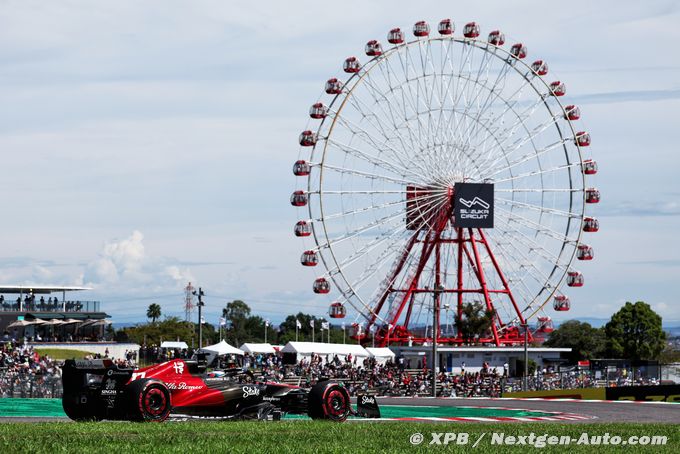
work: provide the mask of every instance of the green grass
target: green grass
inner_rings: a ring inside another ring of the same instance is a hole
[[[76,359],[82,359],[88,355],[92,355],[94,353],[80,350],[61,349],[51,348],[40,348],[35,350],[42,356],[46,355],[55,360]]]
[[[154,452],[244,453],[367,452],[469,452],[473,444],[482,433],[487,433],[477,448],[481,452],[532,452],[532,447],[522,446],[502,447],[491,445],[491,432],[509,435],[569,435],[577,439],[584,432],[590,435],[617,435],[626,439],[632,435],[665,435],[669,439],[665,446],[633,447],[637,451],[660,452],[680,452],[680,427],[672,424],[656,424],[602,423],[598,424],[504,423],[499,424],[459,423],[430,424],[401,422],[366,422],[337,424],[320,421],[259,422],[169,422],[165,424],[116,422],[92,423],[0,423],[0,452],[14,453],[63,452],[106,453],[131,452],[139,453]],[[428,446],[432,432],[468,432],[470,441],[464,446]],[[601,452],[620,451],[630,446],[573,446],[548,446],[540,451],[555,452]],[[408,440],[415,431],[425,435],[425,443],[414,447]]]

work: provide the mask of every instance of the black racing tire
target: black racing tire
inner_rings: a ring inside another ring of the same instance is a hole
[[[309,417],[316,420],[319,419],[329,420],[337,422],[344,422],[351,413],[351,405],[349,393],[345,387],[335,383],[326,381],[318,383],[312,387],[308,395],[308,413]]]
[[[129,396],[129,409],[128,416],[130,420],[145,422],[161,422],[168,418],[172,408],[171,403],[170,393],[167,387],[162,381],[153,379],[138,379],[128,385],[127,393]]]
[[[62,406],[65,413],[69,419],[80,422],[91,421],[98,421],[104,418],[98,411],[99,409],[93,403],[87,402],[84,403],[79,401],[80,397],[75,395],[64,395],[62,399]]]

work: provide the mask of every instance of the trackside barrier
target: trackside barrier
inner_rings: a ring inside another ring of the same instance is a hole
[[[556,390],[516,392],[503,393],[501,397],[516,398],[555,398],[572,399],[595,400],[615,400],[648,401],[680,402],[680,385],[656,385],[652,386],[629,386],[598,388],[587,388]]]

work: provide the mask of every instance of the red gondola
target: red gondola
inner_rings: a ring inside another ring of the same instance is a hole
[[[463,35],[467,38],[477,38],[480,34],[480,26],[474,22],[471,22],[466,24],[463,30]]]
[[[347,73],[356,73],[360,71],[361,67],[361,65],[359,61],[356,57],[352,56],[353,57],[349,57],[344,61],[343,66],[343,71]]]
[[[301,221],[296,222],[294,229],[294,233],[296,237],[306,237],[311,235],[311,224],[305,221]]]
[[[519,59],[524,59],[527,55],[527,50],[526,46],[521,43],[516,43],[511,47],[510,52],[513,56]]]
[[[546,62],[542,60],[537,60],[532,63],[531,68],[534,73],[540,76],[543,76],[548,74],[548,66]]]
[[[309,114],[312,119],[322,119],[326,117],[328,111],[326,106],[322,103],[315,103],[310,107]]]
[[[317,140],[317,135],[310,130],[306,130],[301,133],[299,137],[299,144],[302,146],[313,146],[316,144]]]
[[[343,83],[339,80],[336,78],[330,78],[332,79],[328,79],[325,85],[325,92],[328,94],[340,94],[342,91],[343,87]]]
[[[599,203],[601,198],[599,190],[595,188],[588,188],[585,192],[585,199],[586,203]]]
[[[572,121],[578,120],[581,116],[581,112],[579,107],[574,105],[569,105],[565,107],[565,113],[566,111],[565,119]]]
[[[560,81],[555,81],[550,84],[550,91],[552,95],[557,97],[566,95],[566,87],[564,83]]]
[[[429,24],[425,21],[419,21],[414,24],[413,31],[414,36],[419,37],[424,37],[429,36],[430,30]]]
[[[591,142],[591,139],[590,134],[584,131],[579,131],[581,132],[577,132],[574,138],[575,144],[579,146],[579,147],[583,147],[590,146]]]
[[[298,190],[298,191],[293,192],[290,199],[291,205],[298,207],[306,206],[308,201],[308,197],[306,193],[302,190]]]
[[[375,40],[372,40],[368,41],[365,47],[365,52],[367,56],[380,56],[383,52],[382,47],[379,41]]]
[[[332,318],[344,318],[346,315],[346,309],[342,303],[338,302],[335,302],[330,305],[329,312],[329,316]]]
[[[580,260],[593,260],[594,256],[594,252],[592,247],[588,245],[584,244],[582,244],[578,246],[577,251],[577,259]]]
[[[584,174],[589,175],[597,174],[598,170],[597,162],[591,159],[587,159],[582,162],[582,170]]]
[[[505,36],[502,32],[498,30],[493,30],[495,31],[490,32],[488,36],[488,42],[496,46],[502,46],[505,42]]]
[[[311,168],[310,164],[303,160],[299,160],[294,163],[293,168],[293,172],[295,176],[306,176],[310,174]]]
[[[572,287],[582,287],[584,284],[584,279],[583,274],[577,271],[569,271],[567,275],[567,286]]]
[[[309,250],[308,250],[302,253],[300,261],[303,266],[316,266],[318,263],[318,255],[315,251]]]
[[[319,294],[326,294],[330,292],[330,284],[327,279],[323,278],[318,278],[314,281],[313,288],[313,292]]]
[[[583,231],[586,232],[597,232],[599,229],[599,222],[596,218],[590,217],[585,217],[583,223]]]
[[[387,39],[389,43],[394,44],[402,44],[404,41],[404,35],[403,31],[400,30],[400,28],[393,28],[388,32],[388,36]]]
[[[552,318],[545,316],[547,317],[538,317],[538,321],[537,332],[546,334],[550,333],[554,331],[553,323],[551,319]]]
[[[454,31],[455,27],[454,22],[450,19],[444,19],[439,22],[438,28],[438,32],[442,35],[452,35]]]
[[[556,295],[553,302],[553,307],[555,311],[569,311],[570,309],[570,302],[569,298],[565,295]]]

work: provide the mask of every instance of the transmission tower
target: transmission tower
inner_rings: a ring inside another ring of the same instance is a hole
[[[185,288],[185,303],[184,307],[185,311],[185,321],[190,322],[192,321],[193,313],[194,309],[193,298],[194,297],[193,293],[195,290],[190,281]]]

